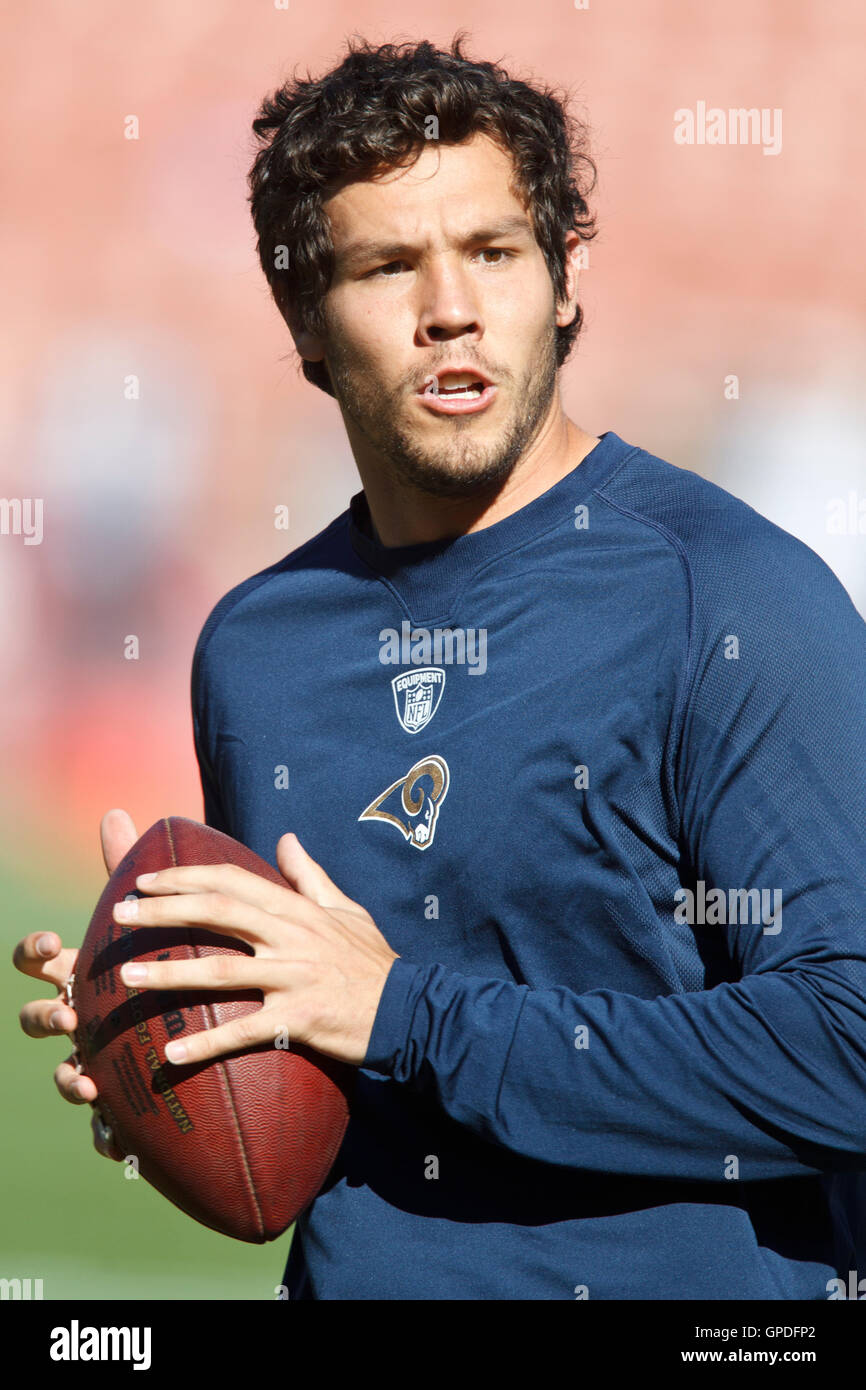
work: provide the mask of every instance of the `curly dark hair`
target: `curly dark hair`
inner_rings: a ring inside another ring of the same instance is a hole
[[[574,228],[585,242],[597,233],[586,199],[596,185],[596,167],[588,152],[588,128],[568,113],[566,97],[511,77],[501,65],[467,58],[461,48],[466,34],[457,33],[448,52],[427,42],[373,45],[358,37],[349,40],[344,61],[319,79],[294,77],[263,102],[252,127],[259,145],[249,176],[251,212],[257,235],[257,253],[277,306],[286,320],[291,305],[301,326],[321,337],[324,331],[323,299],[334,273],[334,251],[323,201],[347,182],[413,164],[427,143],[425,122],[437,117],[439,143],[457,144],[481,131],[511,153],[516,189],[527,207],[558,298],[565,294],[565,233]],[[556,328],[556,365],[566,360],[584,319],[579,305],[571,325]],[[307,380],[333,395],[325,363],[302,362]]]

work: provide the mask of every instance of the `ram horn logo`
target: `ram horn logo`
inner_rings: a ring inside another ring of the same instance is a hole
[[[398,718],[403,729],[412,734],[417,733],[430,722],[438,707],[444,690],[446,672],[440,668],[431,667],[414,670],[394,677],[391,682]]]
[[[430,756],[416,763],[404,777],[394,782],[369,805],[358,817],[358,821],[381,819],[393,824],[414,847],[424,851],[432,843],[440,807],[447,794],[450,778],[447,763],[439,756]],[[429,789],[422,784],[422,779],[429,779]]]

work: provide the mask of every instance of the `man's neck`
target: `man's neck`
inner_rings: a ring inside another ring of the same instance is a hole
[[[599,441],[597,437],[587,433],[558,411],[549,427],[544,430],[497,491],[467,498],[441,498],[402,484],[359,459],[358,463],[375,539],[388,548],[450,538],[488,527],[521,509],[548,490],[577,467]]]

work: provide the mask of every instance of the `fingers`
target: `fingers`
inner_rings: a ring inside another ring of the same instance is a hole
[[[30,933],[15,946],[13,954],[13,963],[18,970],[31,977],[47,981],[61,989],[74,970],[78,952],[76,948],[63,949],[60,937],[55,932],[42,932]]]
[[[101,1155],[112,1160],[123,1162],[125,1157],[114,1142],[110,1127],[106,1126],[96,1107],[91,1122],[94,1146]]]
[[[73,1054],[58,1066],[54,1074],[55,1083],[61,1096],[70,1103],[78,1105],[91,1104],[97,1100],[97,1088],[91,1078],[79,1073]],[[96,1107],[91,1120],[91,1126],[94,1146],[101,1155],[116,1161],[123,1161],[124,1156],[114,1142],[110,1127],[106,1126]]]
[[[274,1012],[263,1008],[235,1020],[185,1037],[182,1042],[176,1040],[166,1045],[165,1056],[169,1062],[186,1065],[193,1064],[233,1052],[243,1051],[266,1042],[272,1044],[278,1032],[285,1031],[281,1026],[274,1023]]]
[[[277,847],[278,866],[288,885],[282,886],[236,865],[226,864],[170,867],[136,879],[136,887],[141,894],[182,896],[200,894],[215,890],[224,897],[282,919],[303,922],[313,927],[320,920],[310,904],[327,908],[340,908],[358,911],[359,905],[342,893],[313,859],[303,849],[295,837],[290,834],[282,837]],[[181,921],[167,908],[168,916],[160,922],[168,925]],[[244,918],[242,914],[233,919],[235,927],[243,927]],[[239,929],[232,933],[247,939]],[[205,923],[219,928],[218,922]],[[227,928],[231,923],[224,919]]]
[[[101,821],[100,832],[103,857],[107,873],[111,875],[121,861],[139,838],[134,822],[128,812],[117,808],[107,811]]]
[[[141,893],[151,895],[183,895],[202,894],[210,891],[273,915],[303,912],[304,900],[290,888],[273,882],[236,865],[226,863],[216,865],[174,866],[158,871],[152,876],[142,876],[136,879],[136,887]]]
[[[307,853],[293,833],[288,833],[282,836],[277,846],[277,861],[280,871],[296,891],[324,908],[357,908],[358,904],[346,896],[333,882],[318,863]]]
[[[92,1104],[97,1098],[97,1089],[91,1078],[79,1073],[73,1055],[60,1064],[53,1075],[58,1090],[65,1100],[77,1105]],[[91,1125],[94,1146],[102,1156],[121,1162],[124,1156],[114,1143],[110,1128],[106,1127],[96,1107],[91,1119]]]
[[[112,911],[115,922],[164,927],[203,926],[241,940],[252,946],[263,944],[273,947],[285,933],[286,922],[273,914],[227,893],[195,891],[177,891],[171,888],[172,883],[195,884],[197,878],[209,881],[228,882],[228,875],[215,875],[215,866],[202,866],[197,868],[186,867],[167,870],[159,874],[157,881],[167,885],[158,890],[163,896],[126,900],[114,904]],[[281,895],[284,909],[289,891],[275,886],[275,891]],[[303,911],[303,900],[295,896],[295,900]],[[248,877],[264,884],[255,874]]]
[[[265,988],[274,984],[274,962],[234,953],[228,955],[214,955],[196,959],[161,962],[131,962],[123,965],[120,972],[123,983],[139,989],[220,990],[228,991]]]
[[[21,1008],[19,1015],[20,1025],[25,1034],[33,1038],[39,1038],[73,1033],[78,1025],[76,1012],[56,996],[54,999],[30,1001]]]
[[[97,1087],[91,1078],[80,1073],[75,1062],[75,1054],[73,1054],[55,1068],[54,1081],[61,1096],[70,1103],[81,1104],[93,1102],[97,1095]]]

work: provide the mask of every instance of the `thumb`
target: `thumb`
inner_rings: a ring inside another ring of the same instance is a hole
[[[101,821],[100,831],[103,857],[108,874],[111,875],[139,837],[134,823],[129,813],[121,809],[112,809],[105,813]]]
[[[283,876],[296,891],[321,906],[327,908],[349,907],[357,908],[357,904],[350,899],[335,885],[322,868],[304,849],[294,833],[289,832],[280,838],[276,849],[278,867]]]

